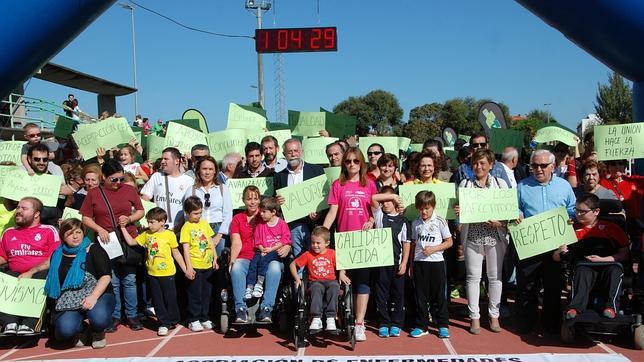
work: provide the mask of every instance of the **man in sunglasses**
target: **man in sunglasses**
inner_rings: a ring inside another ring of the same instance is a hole
[[[48,174],[58,176],[61,182],[61,187],[58,202],[56,207],[51,207],[47,206],[43,207],[41,215],[42,223],[48,225],[58,225],[58,220],[62,215],[66,196],[71,194],[74,192],[65,184],[64,174],[61,168],[57,165],[49,161],[49,148],[43,143],[39,143],[30,147],[27,152],[27,157],[29,166],[35,175],[39,175]]]
[[[472,155],[477,149],[487,149],[489,146],[488,139],[486,135],[482,133],[475,133],[470,137],[469,148]],[[470,179],[474,177],[473,170],[469,160],[461,164],[453,176],[454,181],[457,185],[464,179]],[[490,176],[501,178],[508,184],[510,183],[509,179],[504,170],[500,162],[496,162],[490,172]]]
[[[516,307],[519,325],[519,333],[523,334],[530,333],[532,329],[537,323],[539,291],[543,288],[543,307],[541,315],[541,324],[547,333],[559,333],[561,318],[561,293],[564,283],[561,267],[552,258],[552,252],[547,252],[519,261],[517,265],[517,298]],[[570,184],[564,179],[554,176],[555,156],[549,150],[535,150],[532,154],[530,160],[531,175],[517,184],[519,207],[521,213],[520,220],[560,207],[565,207],[571,219],[575,219],[575,208],[576,198]]]

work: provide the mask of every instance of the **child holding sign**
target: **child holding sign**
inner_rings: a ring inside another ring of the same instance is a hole
[[[442,252],[452,246],[452,238],[446,220],[434,213],[436,202],[435,194],[430,191],[420,191],[415,198],[415,206],[420,216],[412,222],[412,242],[414,246],[413,263],[413,275],[417,304],[416,327],[410,333],[410,337],[420,337],[428,334],[427,328],[429,324],[428,315],[428,303],[438,326],[440,338],[449,338],[448,325],[449,321],[448,310],[446,268]]]
[[[139,245],[146,248],[147,253],[146,266],[148,277],[148,281],[157,318],[160,323],[157,333],[160,337],[168,334],[169,329],[173,329],[179,321],[179,310],[177,302],[175,282],[176,267],[174,261],[178,264],[182,271],[187,275],[186,268],[183,258],[178,249],[178,245],[175,234],[171,231],[164,228],[167,218],[167,212],[157,206],[147,212],[146,217],[149,229],[133,238],[126,232],[125,227],[121,226],[125,240],[129,246]]]
[[[377,279],[375,284],[376,294],[376,305],[380,318],[379,337],[398,337],[404,321],[404,276],[407,269],[407,262],[409,257],[411,241],[408,237],[408,228],[407,221],[403,215],[397,211],[398,206],[402,205],[402,201],[392,186],[383,186],[378,194],[372,196],[372,209],[376,228],[391,228],[394,261],[394,265],[376,268]]]

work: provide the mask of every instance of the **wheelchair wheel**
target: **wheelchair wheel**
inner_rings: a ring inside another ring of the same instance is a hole
[[[305,287],[304,283],[295,291],[295,301],[297,308],[294,329],[293,327],[294,337],[294,343],[296,349],[302,348],[306,346],[307,326],[307,308]]]
[[[351,350],[354,351],[356,343],[355,334],[355,319],[354,314],[353,295],[352,291],[351,286],[345,286],[345,292],[343,297],[345,307],[343,311],[343,316],[345,327],[345,334],[347,341],[349,341],[351,345]]]
[[[571,344],[574,343],[575,339],[575,329],[574,325],[575,324],[563,322],[561,326],[560,335],[561,341],[567,344]]]
[[[639,325],[634,331],[633,335],[635,348],[639,350],[640,350],[644,349],[644,325]]]

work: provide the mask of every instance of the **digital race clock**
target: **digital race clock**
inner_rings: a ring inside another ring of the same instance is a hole
[[[256,51],[260,53],[308,52],[329,51],[337,51],[337,34],[336,27],[316,27],[314,28],[306,28],[256,29],[255,33]]]

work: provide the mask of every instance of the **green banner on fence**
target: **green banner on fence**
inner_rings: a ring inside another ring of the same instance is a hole
[[[233,209],[243,209],[245,208],[242,197],[244,188],[247,186],[252,185],[258,187],[259,191],[262,196],[273,196],[274,192],[273,177],[258,177],[256,178],[234,179],[229,179],[227,182],[227,186],[231,195]]]
[[[106,149],[110,149],[121,144],[127,143],[135,136],[130,126],[125,118],[110,118],[97,123],[87,124],[79,128],[72,136],[78,147],[81,154],[86,160],[96,156],[96,148],[101,147]]]
[[[21,160],[21,152],[22,146],[27,142],[23,141],[2,141],[0,144],[0,162],[13,162],[17,166],[22,165]]]
[[[62,180],[61,176],[51,175],[39,175],[29,176],[27,172],[21,168],[16,168],[4,174],[3,183],[0,187],[0,196],[16,201],[29,196],[38,198],[46,206],[55,207],[57,203]]]
[[[435,194],[436,204],[434,211],[437,215],[447,219],[455,219],[454,208],[456,201],[456,188],[454,183],[441,183],[437,184],[417,184],[401,185],[398,187],[400,196],[406,208],[405,211],[405,215],[410,221],[418,217],[418,212],[414,205],[417,193],[421,191],[431,191]]]
[[[520,260],[557,249],[564,244],[568,245],[577,242],[577,238],[572,225],[568,224],[569,216],[566,209],[563,206],[525,219],[520,224],[511,223],[507,226],[512,236],[512,240],[516,248]]]
[[[594,126],[594,144],[598,160],[609,160],[632,159],[644,158],[644,128],[641,123],[632,123],[630,124]]]
[[[336,269],[341,270],[356,269],[372,267],[389,266],[394,265],[391,228],[379,228],[366,231],[345,232],[335,233]]]
[[[209,133],[207,136],[207,141],[210,149],[210,153],[217,161],[221,161],[226,154],[232,152],[237,152],[244,157],[244,149],[247,143],[246,129],[225,129],[227,130]]]
[[[282,213],[286,222],[290,222],[307,216],[311,213],[320,211],[329,208],[327,201],[328,189],[326,185],[328,183],[326,175],[321,175],[297,184],[276,190],[277,195],[285,197],[285,202],[281,206]]]
[[[47,300],[44,290],[45,280],[41,279],[19,278],[0,272],[0,312],[10,315],[36,318],[40,318],[43,312]]]
[[[329,163],[328,159],[326,155],[326,146],[338,140],[337,138],[327,137],[312,137],[306,138],[302,141],[302,147],[304,155],[303,157],[306,162],[314,164],[327,164]]]
[[[519,216],[517,189],[493,189],[471,188],[458,188],[458,198],[460,209],[459,221],[462,223],[470,223],[485,222],[491,220],[516,220]]]

